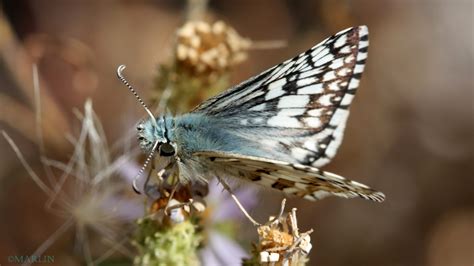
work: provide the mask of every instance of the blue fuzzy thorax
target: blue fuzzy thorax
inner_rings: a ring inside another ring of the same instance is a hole
[[[217,151],[238,153],[251,155],[257,153],[258,149],[254,144],[250,143],[248,139],[242,137],[237,134],[236,135],[237,129],[229,128],[229,121],[221,118],[211,117],[199,114],[188,114],[174,118],[174,129],[170,135],[170,139],[177,144],[179,154],[188,155],[198,151]]]

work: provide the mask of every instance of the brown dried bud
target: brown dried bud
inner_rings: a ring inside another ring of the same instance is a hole
[[[259,237],[259,243],[257,248],[259,252],[259,263],[262,265],[304,265],[308,260],[307,255],[311,249],[311,240],[309,235],[313,230],[303,233],[299,233],[296,216],[296,209],[284,215],[281,215],[275,219],[271,217],[269,223],[259,226],[257,230]]]

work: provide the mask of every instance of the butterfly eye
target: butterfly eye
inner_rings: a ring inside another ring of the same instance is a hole
[[[175,150],[173,146],[171,144],[167,143],[164,143],[159,146],[159,152],[160,156],[162,156],[166,157],[171,156],[175,154]]]

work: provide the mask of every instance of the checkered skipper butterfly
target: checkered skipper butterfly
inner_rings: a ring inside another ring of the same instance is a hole
[[[137,178],[157,152],[161,159],[167,160],[167,166],[161,171],[177,171],[180,182],[194,182],[214,176],[220,179],[227,177],[238,178],[311,200],[320,199],[330,195],[334,195],[346,198],[360,197],[380,202],[384,200],[384,194],[376,191],[365,185],[319,169],[334,157],[337,149],[341,143],[350,105],[353,99],[361,77],[367,56],[368,42],[368,30],[365,25],[344,30],[329,38],[305,52],[274,67],[204,102],[189,113],[174,117],[166,115],[155,118],[151,112],[121,74],[124,66],[119,67],[117,74],[135,95],[146,110],[150,118],[140,123],[137,128],[140,147],[149,155]],[[135,181],[134,188],[138,189]]]

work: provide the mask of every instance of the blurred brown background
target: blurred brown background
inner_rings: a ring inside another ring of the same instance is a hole
[[[308,48],[325,38],[347,27],[366,24],[370,31],[370,50],[368,62],[350,117],[343,144],[333,162],[326,169],[362,182],[384,192],[388,198],[381,204],[358,200],[329,199],[315,203],[291,199],[287,206],[298,208],[301,229],[316,229],[312,236],[313,248],[310,265],[474,265],[474,248],[473,73],[474,51],[473,2],[468,0],[438,1],[357,1],[230,0],[209,2],[209,12],[214,19],[220,19],[236,28],[241,35],[256,40],[286,40],[287,48],[250,51],[249,59],[235,69],[233,76],[234,83],[245,79]],[[2,1],[3,10],[0,25],[0,126],[12,136],[30,163],[34,164],[38,157],[32,101],[31,63],[38,62],[44,102],[45,140],[48,154],[58,159],[68,157],[68,145],[62,136],[74,128],[72,108],[82,109],[83,103],[90,96],[111,143],[123,136],[125,131],[133,127],[143,113],[136,101],[116,79],[115,70],[119,64],[127,65],[127,77],[144,93],[151,87],[158,63],[166,62],[169,58],[176,28],[184,22],[185,1],[38,1]],[[5,265],[6,256],[14,254],[29,254],[61,224],[43,210],[44,196],[29,178],[2,137],[0,141],[0,264]],[[252,213],[262,220],[269,215],[268,210],[277,209],[280,196],[262,191],[262,200]],[[66,251],[72,237],[65,236],[47,254],[59,254]],[[57,265],[74,263],[65,259]]]

